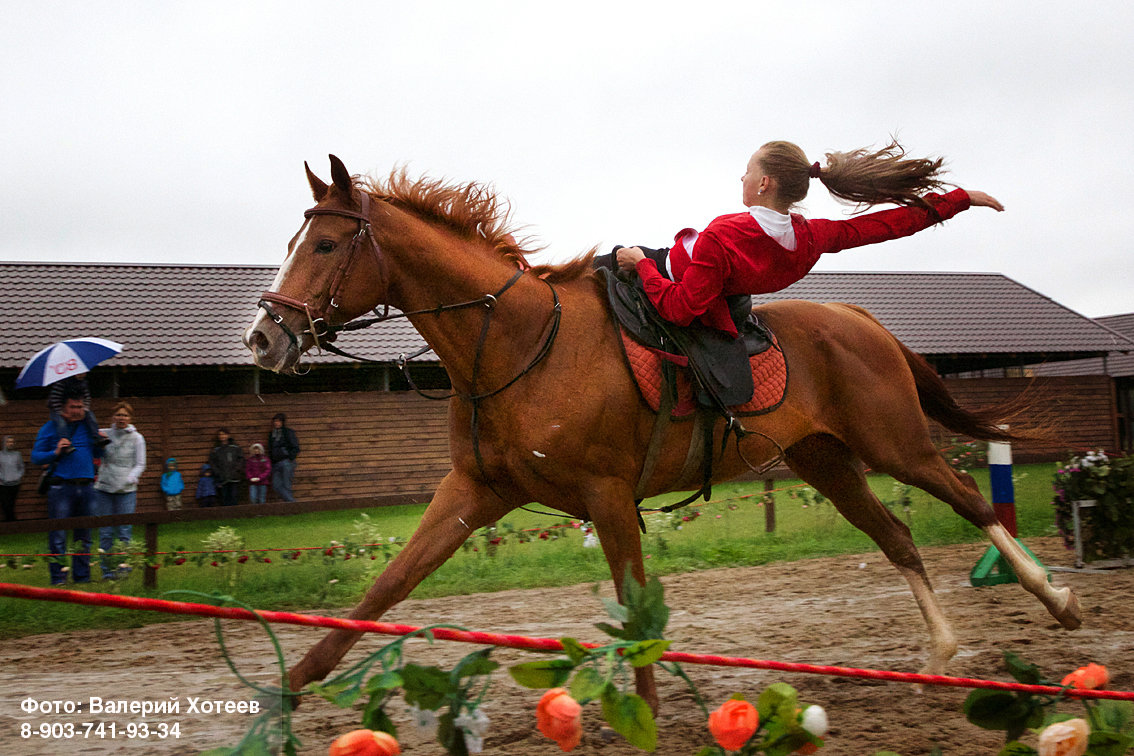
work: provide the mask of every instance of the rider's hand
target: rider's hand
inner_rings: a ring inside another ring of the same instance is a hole
[[[996,199],[990,195],[984,192],[972,190],[965,190],[969,196],[971,206],[977,207],[981,206],[985,207],[989,207],[999,212],[1004,211],[1004,206]]]
[[[621,270],[626,271],[634,271],[638,262],[646,257],[640,248],[636,247],[624,247],[618,250],[616,254],[617,261]]]

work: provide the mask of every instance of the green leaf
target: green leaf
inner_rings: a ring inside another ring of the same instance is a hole
[[[1093,756],[1123,756],[1128,753],[1130,748],[1134,743],[1134,737],[1120,733],[1104,731],[1095,731],[1090,734],[1088,742],[1089,746],[1088,752]]]
[[[609,616],[614,620],[621,623],[625,623],[629,620],[630,616],[628,608],[614,599],[604,597],[601,600]]]
[[[623,694],[613,686],[608,686],[602,697],[602,708],[604,717],[613,729],[620,734],[634,747],[650,752],[655,750],[657,742],[657,731],[652,712],[644,700],[634,694]]]
[[[615,627],[607,623],[595,623],[595,627],[601,631],[614,638],[629,639],[630,637],[624,629]]]
[[[341,708],[349,708],[362,694],[362,690],[356,679],[349,679],[331,683],[326,685],[312,684],[308,686],[308,690]]]
[[[572,681],[569,689],[572,697],[581,704],[600,697],[610,683],[596,670],[590,667],[585,667],[578,672]]]
[[[380,675],[375,675],[368,680],[364,686],[363,691],[368,694],[373,694],[377,692],[384,692],[396,689],[402,687],[404,683],[402,676],[395,671],[387,671]]]
[[[629,661],[633,667],[645,667],[658,661],[669,647],[673,641],[656,639],[637,642],[623,651],[623,657]]]
[[[1041,685],[1044,679],[1040,670],[1036,665],[1026,662],[1020,657],[1014,653],[1010,652],[1004,652],[1004,657],[1008,671],[1018,682],[1030,685]]]
[[[574,664],[579,665],[591,652],[579,643],[576,639],[569,637],[564,637],[559,640],[564,647],[564,651]]]
[[[455,716],[451,710],[438,719],[438,740],[445,748],[449,756],[469,756],[462,731],[454,725]]]
[[[406,664],[401,671],[404,682],[404,697],[406,702],[421,709],[435,710],[443,704],[447,696],[456,691],[448,674],[434,666],[427,667],[414,664]]]
[[[1103,699],[1098,701],[1095,707],[1095,715],[1106,731],[1122,733],[1129,733],[1134,734],[1134,702]]]
[[[1009,742],[998,752],[997,756],[1037,756],[1037,751],[1031,747],[1014,740]]]
[[[488,658],[494,649],[490,647],[469,654],[460,661],[453,671],[454,679],[478,675],[487,675],[499,668],[500,664]]]
[[[624,602],[630,616],[624,624],[626,631],[626,638],[635,640],[660,639],[664,637],[664,632],[669,616],[669,610],[664,601],[664,589],[657,577],[650,577],[643,586],[633,579],[628,566],[623,585]]]
[[[397,736],[397,727],[384,710],[383,705],[387,699],[387,692],[380,692],[371,697],[368,703],[363,709],[361,726],[367,729],[386,732],[394,736]]]
[[[1037,726],[1042,723],[1043,708],[1029,696],[1022,697],[1006,691],[979,689],[971,692],[964,703],[964,713],[970,722],[985,729],[994,730],[1005,730],[1010,738],[1014,738],[1021,734],[1030,724]]]
[[[767,722],[778,714],[789,713],[790,717],[794,720],[795,711],[798,707],[797,699],[798,695],[796,690],[791,686],[784,683],[772,683],[759,696],[756,707],[761,720]]]
[[[570,660],[562,658],[517,664],[509,668],[509,673],[516,682],[525,687],[536,689],[557,687],[562,685],[566,682],[575,666]]]

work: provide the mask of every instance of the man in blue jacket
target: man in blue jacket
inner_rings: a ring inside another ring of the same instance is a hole
[[[50,475],[47,497],[49,519],[86,516],[92,515],[92,483],[95,476],[94,458],[102,455],[102,450],[84,423],[86,409],[82,397],[69,390],[63,397],[63,404],[60,414],[66,425],[67,435],[61,435],[54,422],[48,421],[39,431],[31,453],[32,463],[39,465],[55,465]],[[90,556],[91,538],[89,529],[74,529],[72,539],[72,547],[76,553],[71,558],[71,578],[76,583],[85,583],[90,581]],[[55,530],[48,533],[48,545],[50,553],[60,555],[66,554],[66,531]],[[49,563],[52,586],[66,583],[66,573],[61,560]]]

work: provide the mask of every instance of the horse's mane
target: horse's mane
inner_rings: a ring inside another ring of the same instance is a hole
[[[360,180],[361,188],[371,194],[375,199],[392,203],[418,216],[471,239],[479,239],[494,249],[498,255],[520,268],[527,269],[553,283],[577,279],[590,272],[594,249],[582,256],[562,264],[544,264],[532,266],[527,262],[526,255],[541,248],[523,250],[515,235],[517,229],[511,226],[511,211],[506,200],[501,199],[490,185],[475,182],[450,184],[442,180],[425,177],[418,179],[409,178],[405,168],[395,168],[384,182],[367,176]]]

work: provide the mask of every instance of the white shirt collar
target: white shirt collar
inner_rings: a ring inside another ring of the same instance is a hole
[[[794,229],[790,215],[780,213],[770,208],[759,206],[748,207],[749,212],[765,232],[782,246],[790,250],[795,250],[796,244]]]

